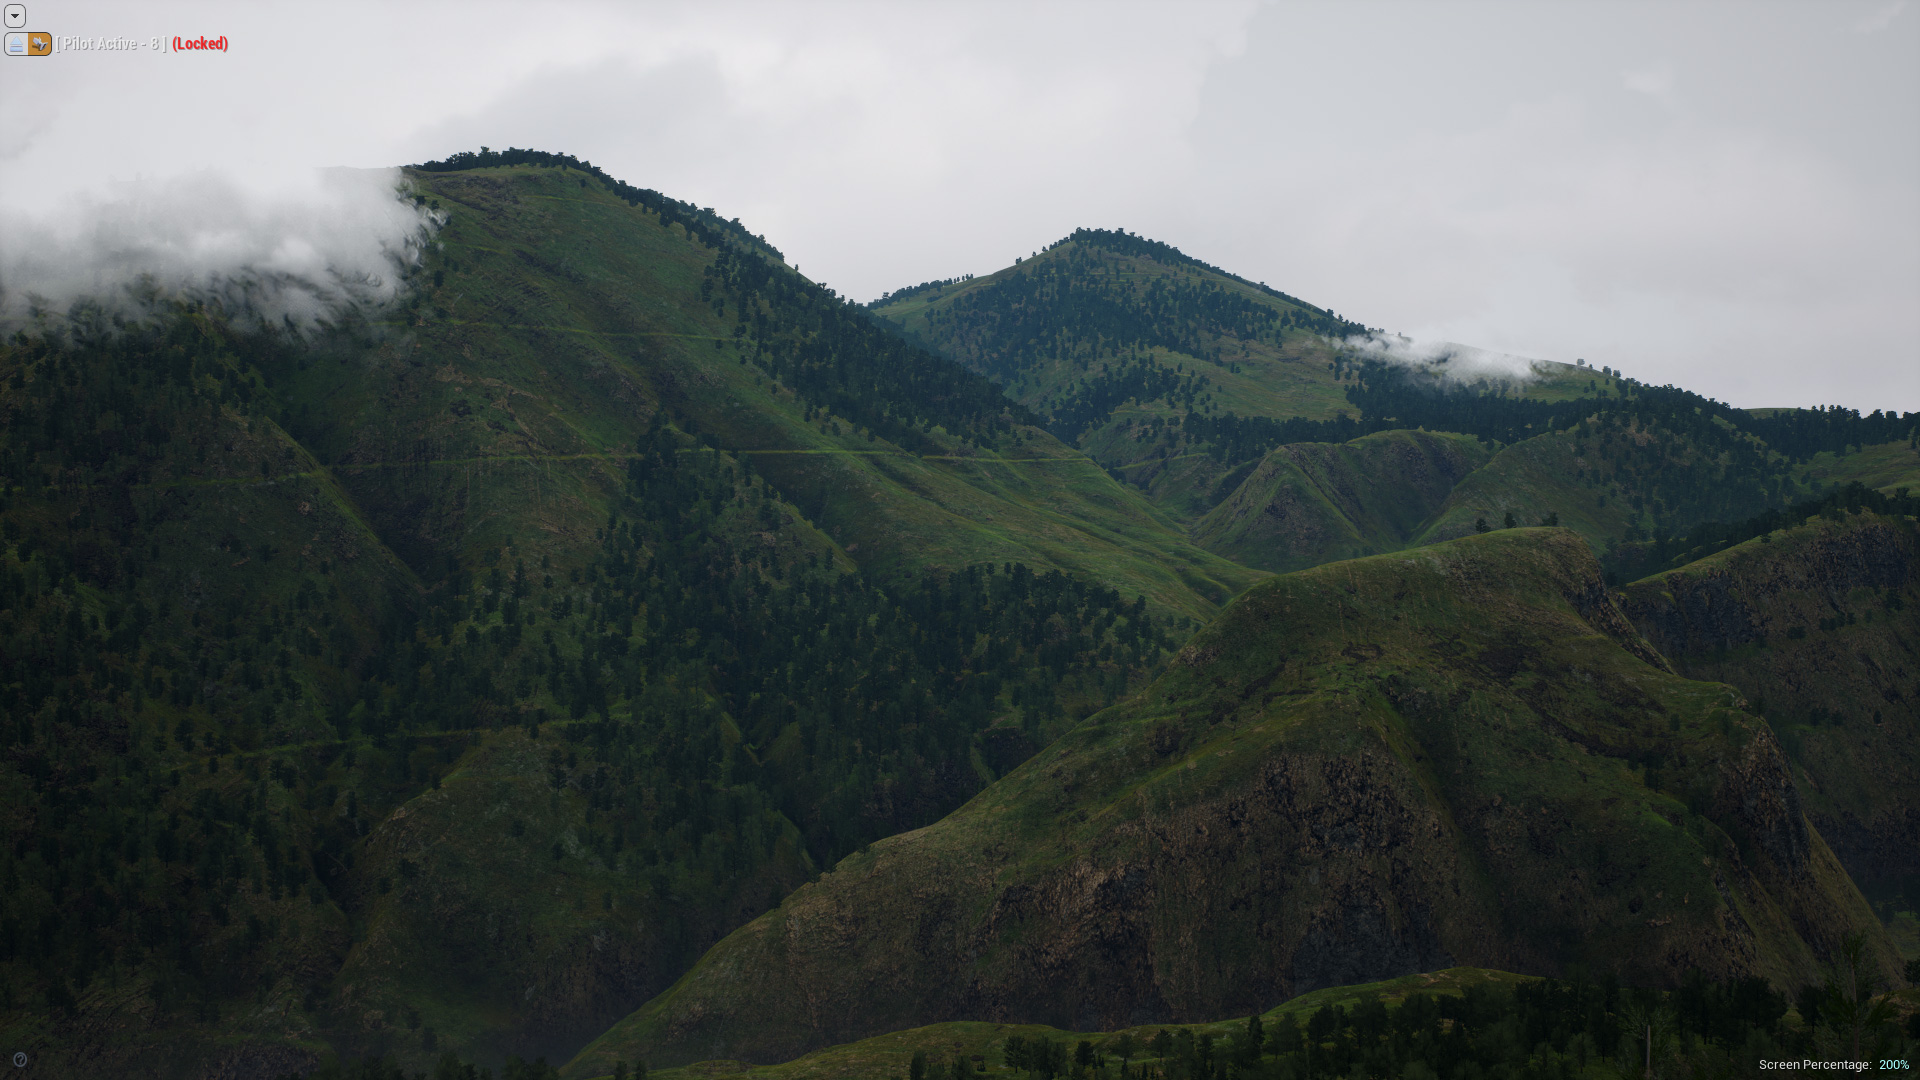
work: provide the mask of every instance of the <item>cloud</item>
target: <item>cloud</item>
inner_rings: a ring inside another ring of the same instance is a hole
[[[1594,361],[1752,406],[1818,401],[1920,409],[1920,68],[1913,64],[1920,20],[1887,0],[1827,4],[1649,5],[1582,0],[1542,5],[1491,0],[1181,4],[981,2],[952,5],[559,2],[530,24],[493,0],[384,4],[347,0],[326,10],[185,0],[171,6],[67,0],[62,33],[174,34],[174,23],[218,26],[241,47],[222,57],[72,55],[0,66],[0,218],[139,171],[174,178],[213,167],[258,208],[285,203],[288,170],[322,164],[395,165],[485,146],[534,146],[578,154],[625,180],[737,216],[817,278],[854,297],[965,272],[988,273],[1082,225],[1122,226],[1376,326],[1522,356]]]
[[[1404,335],[1381,333],[1349,336],[1343,343],[1347,348],[1365,358],[1396,364],[1447,380],[1466,382],[1483,380],[1525,383],[1537,378],[1541,372],[1542,360],[1445,341],[1415,339]]]
[[[434,221],[401,194],[397,170],[328,169],[296,172],[265,188],[247,185],[220,173],[204,170],[164,178],[121,181],[33,211],[0,211],[0,319],[18,321],[37,308],[61,314],[85,299],[118,309],[137,309],[143,297],[216,299],[232,314],[245,313],[281,326],[286,319],[303,328],[354,309],[387,304],[403,293],[405,269],[417,263]]]
[[[1912,65],[1896,64],[1896,41],[1825,35],[1831,16],[1785,6],[1738,27],[1689,7],[1650,62],[1645,23],[1580,8],[1499,8],[1513,19],[1476,21],[1410,4],[1370,47],[1371,77],[1355,79],[1301,51],[1287,65],[1222,63],[1202,107],[1196,158],[1238,164],[1198,174],[1181,213],[1133,227],[1151,235],[1176,235],[1184,251],[1422,342],[1467,342],[1498,353],[1609,365],[1653,384],[1672,382],[1745,407],[1837,402],[1860,408],[1920,408],[1920,306],[1920,199],[1912,182],[1916,146]],[[1300,18],[1254,25],[1249,57],[1310,36]],[[1237,104],[1302,102],[1315,86],[1338,86],[1337,108],[1275,110],[1269,122]],[[1624,67],[1638,68],[1643,90],[1675,89],[1668,98],[1621,90]],[[1573,43],[1566,51],[1529,51],[1548,34]],[[1725,49],[1724,35],[1737,30],[1750,47]]]

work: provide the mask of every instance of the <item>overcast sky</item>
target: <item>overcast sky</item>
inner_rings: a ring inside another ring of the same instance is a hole
[[[140,197],[175,208],[176,230],[214,230],[223,214],[269,230],[309,224],[338,194],[311,179],[313,167],[401,165],[487,144],[569,151],[630,182],[711,207],[763,233],[808,275],[860,299],[931,278],[993,271],[1083,225],[1128,228],[1376,327],[1557,360],[1584,359],[1749,406],[1827,403],[1920,410],[1920,3],[1571,3],[887,4],[108,4],[28,0],[28,29],[68,35],[227,37],[226,53],[82,52],[0,60],[0,274],[15,292],[35,247]],[[323,239],[266,239],[265,250],[328,251]]]

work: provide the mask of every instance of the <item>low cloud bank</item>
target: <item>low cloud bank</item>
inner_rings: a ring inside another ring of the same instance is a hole
[[[303,329],[392,302],[404,294],[406,269],[416,264],[438,221],[403,193],[398,170],[326,169],[265,189],[248,187],[213,172],[114,183],[102,191],[77,194],[38,213],[0,210],[0,321],[18,323],[42,314],[64,315],[81,303],[96,303],[113,312],[137,314],[154,302],[177,298],[216,302],[229,314]]]
[[[1372,332],[1348,337],[1342,343],[1347,349],[1363,358],[1401,365],[1434,376],[1462,382],[1505,380],[1519,385],[1531,381],[1543,374],[1543,362],[1536,359],[1449,342],[1421,341],[1399,335]]]

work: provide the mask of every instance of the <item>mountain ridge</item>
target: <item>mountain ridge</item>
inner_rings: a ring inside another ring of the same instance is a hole
[[[1091,719],[940,823],[878,843],[721,942],[670,991],[609,1031],[567,1068],[588,1076],[618,1057],[670,1064],[712,1057],[783,1061],[815,1047],[942,1018],[1039,1021],[1082,1030],[1258,1010],[1303,990],[1434,967],[1433,958],[1546,974],[1575,958],[1630,979],[1673,980],[1686,968],[1759,970],[1788,985],[1813,971],[1816,928],[1850,924],[1869,934],[1883,967],[1892,955],[1869,908],[1802,814],[1777,744],[1727,687],[1678,680],[1612,604],[1586,546],[1566,530],[1518,530],[1282,575],[1253,588],[1182,650],[1167,673],[1140,694]],[[1629,863],[1596,874],[1572,823]],[[1589,690],[1527,674],[1571,666],[1593,678]],[[1472,728],[1448,717],[1453,694],[1475,704]]]

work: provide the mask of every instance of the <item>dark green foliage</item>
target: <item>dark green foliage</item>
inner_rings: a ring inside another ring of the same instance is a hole
[[[1197,372],[1162,370],[1145,360],[1147,352],[1158,349],[1212,358],[1220,343],[1229,339],[1278,341],[1283,327],[1333,322],[1321,311],[1267,290],[1294,307],[1290,310],[1262,303],[1203,279],[1160,276],[1143,285],[1103,269],[1102,252],[1156,258],[1167,266],[1206,267],[1162,244],[1099,230],[1079,230],[1054,246],[1076,244],[1069,258],[1023,269],[985,286],[970,290],[935,319],[942,337],[954,337],[988,374],[1009,381],[1038,363],[1061,359],[1084,371],[1102,368],[1055,411],[1051,425],[1074,434],[1074,421],[1090,422],[1121,401],[1162,399],[1190,404],[1209,380]],[[887,303],[961,281],[932,282],[887,296]]]
[[[1890,998],[1882,994],[1878,978],[1873,973],[1873,963],[1862,934],[1849,932],[1831,958],[1824,981],[1820,986],[1803,988],[1798,1001],[1803,1021],[1812,1026],[1813,1043],[1826,1055],[1853,1059],[1885,1057],[1900,1052],[1894,1022],[1899,1013]]]
[[[1075,244],[1071,255],[1017,271],[997,281],[972,289],[941,311],[930,313],[933,331],[971,359],[976,368],[1005,383],[1038,365],[1060,360],[1087,374],[1057,393],[1046,425],[1058,436],[1072,442],[1123,403],[1156,401],[1191,410],[1212,380],[1195,366],[1158,364],[1152,350],[1206,358],[1216,363],[1223,342],[1262,341],[1277,343],[1286,327],[1299,327],[1324,332],[1363,330],[1280,294],[1266,291],[1292,308],[1265,303],[1203,279],[1161,275],[1143,283],[1107,272],[1101,251],[1154,259],[1168,266],[1207,267],[1162,244],[1121,233],[1082,229],[1055,245]],[[890,296],[891,302],[953,282],[935,282]]]
[[[612,625],[575,668],[555,667],[560,691],[574,716],[618,714],[617,700],[660,701],[633,711],[638,727],[615,723],[592,736],[623,792],[662,784],[752,783],[804,831],[816,859],[829,864],[866,841],[933,821],[978,789],[980,781],[965,764],[974,741],[1012,705],[1033,733],[1060,712],[1059,687],[1096,685],[1104,667],[1138,675],[1170,645],[1170,626],[1153,624],[1142,603],[1055,573],[1035,575],[1022,565],[974,568],[892,589],[827,568],[797,567],[784,576],[714,536],[705,526],[718,505],[767,498],[765,485],[732,486],[743,467],[660,427],[629,465],[627,495],[605,533],[604,556],[589,572],[603,587],[579,617],[589,625]],[[643,747],[661,774],[633,773],[614,747]],[[730,751],[716,741],[723,709],[738,726],[746,745]]]
[[[440,1057],[431,1073],[405,1071],[391,1057],[369,1056],[355,1061],[330,1060],[310,1073],[283,1074],[278,1080],[493,1080],[493,1070],[463,1062],[455,1053],[447,1052]],[[557,1080],[558,1072],[543,1060],[533,1065],[516,1058],[509,1058],[501,1074],[501,1080]]]
[[[1224,1052],[1213,1044],[1213,1035],[1182,1029],[1157,1033],[1136,1076],[1158,1080],[1208,1080],[1236,1076],[1572,1076],[1597,1063],[1637,1076],[1646,1050],[1644,1025],[1652,1024],[1654,1064],[1663,1074],[1676,1067],[1682,1075],[1737,1075],[1759,1055],[1789,1057],[1812,1051],[1813,1033],[1783,1026],[1787,1002],[1762,980],[1750,978],[1715,984],[1693,974],[1671,994],[1622,989],[1615,983],[1541,981],[1505,988],[1489,984],[1471,987],[1461,996],[1415,993],[1392,1005],[1366,994],[1350,1009],[1328,1004],[1310,1015],[1302,1028],[1293,1013],[1283,1013],[1270,1024],[1262,1041],[1256,1017]]]
[[[1804,500],[1786,508],[1770,509],[1743,520],[1702,522],[1680,536],[1657,535],[1650,540],[1619,545],[1603,555],[1603,564],[1618,581],[1630,581],[1675,568],[1746,541],[1795,527],[1815,517],[1832,517],[1864,510],[1897,518],[1920,514],[1920,496],[1901,489],[1891,497],[1855,482],[1813,499]],[[1896,593],[1889,593],[1888,608],[1899,611],[1902,602]]]
[[[723,297],[740,316],[735,339],[751,342],[751,361],[770,376],[795,389],[809,405],[849,419],[897,445],[912,449],[924,445],[917,433],[938,424],[953,433],[985,442],[1018,422],[1031,422],[1024,409],[1003,397],[994,383],[937,357],[898,335],[893,329],[823,287],[779,270],[749,246],[734,244],[721,247],[701,295]]]
[[[1025,1038],[1017,1035],[1008,1037],[1003,1046],[1003,1058],[1007,1066],[1043,1080],[1049,1080],[1068,1071],[1069,1053],[1065,1043],[1043,1038]]]
[[[912,450],[922,445],[915,432],[938,424],[955,434],[983,441],[1027,418],[1021,407],[1004,399],[991,382],[930,354],[870,317],[857,305],[770,262],[780,254],[734,222],[652,191],[634,188],[569,155],[515,149],[498,152],[483,149],[480,153],[464,152],[414,168],[434,173],[517,165],[576,169],[594,176],[618,197],[658,215],[662,225],[682,225],[693,240],[718,252],[701,286],[699,298],[735,315],[734,346],[751,349],[752,362],[799,393],[811,405],[850,419],[883,438]]]
[[[1809,409],[1782,410],[1763,417],[1746,419],[1741,426],[1762,438],[1772,447],[1798,461],[1807,461],[1820,452],[1846,453],[1847,449],[1905,439],[1911,442],[1920,426],[1920,414],[1877,410],[1864,417],[1856,410],[1832,406]]]
[[[1255,283],[1183,253],[1174,246],[1120,230],[1090,229],[1080,228],[1060,243],[1073,242],[1103,249],[1119,255],[1146,258],[1168,266],[1192,266],[1256,288],[1272,298],[1280,300],[1299,309],[1299,324],[1331,337],[1363,332],[1366,328],[1261,283]]]
[[[276,554],[240,513],[210,510],[213,495],[266,483],[297,528],[332,498],[323,471],[275,421],[296,411],[268,373],[296,361],[197,312],[104,333],[74,327],[67,341],[23,337],[0,349],[6,439],[0,443],[0,780],[13,795],[0,821],[0,963],[19,996],[65,1010],[105,972],[148,969],[161,1016],[217,1016],[219,1001],[256,992],[330,911],[354,910],[414,881],[422,868],[402,859],[392,875],[358,884],[354,870],[373,822],[439,783],[465,750],[504,726],[560,719],[549,784],[585,792],[599,823],[583,839],[594,852],[636,851],[668,881],[740,882],[771,857],[790,820],[817,863],[830,863],[871,840],[935,820],[983,786],[970,758],[978,741],[996,769],[1010,768],[1068,722],[1142,676],[1169,648],[1172,625],[1107,588],[1009,563],[883,586],[761,538],[784,538],[801,515],[737,461],[660,422],[634,451],[593,560],[561,576],[497,548],[475,566],[437,556],[444,575],[424,589],[391,562],[336,563],[321,552]],[[941,394],[910,380],[893,383],[904,396]],[[275,905],[305,898],[292,922]],[[996,720],[1014,724],[1010,736],[987,736]]]
[[[972,280],[974,275],[966,274],[951,278],[924,282],[920,284],[885,293],[880,297],[866,305],[871,309],[876,309],[887,303],[900,301],[923,293],[940,289]]]
[[[1670,385],[1654,387],[1629,379],[1613,379],[1609,393],[1596,397],[1553,402],[1511,396],[1504,384],[1463,384],[1438,374],[1377,361],[1363,361],[1358,384],[1347,391],[1347,397],[1361,411],[1362,423],[1462,432],[1509,443],[1595,415],[1630,416],[1638,425],[1661,427],[1725,447],[1733,431],[1752,436],[1791,461],[1804,462],[1817,453],[1912,438],[1920,422],[1920,413],[1874,412],[1867,416],[1840,407],[1782,411],[1763,417]]]
[[[707,247],[716,247],[727,241],[747,241],[779,258],[780,253],[760,237],[749,235],[737,220],[724,221],[710,208],[702,208],[670,198],[650,189],[639,189],[612,177],[598,167],[567,154],[515,148],[497,152],[483,146],[479,152],[462,151],[441,160],[410,166],[424,172],[441,173],[498,167],[528,166],[579,171],[595,177],[611,192],[631,205],[642,206],[661,216],[663,223],[684,225],[690,235]]]
[[[1632,540],[1706,520],[1728,520],[1774,507],[1789,488],[1788,468],[1838,440],[1860,446],[1910,436],[1920,414],[1873,413],[1869,418],[1837,409],[1784,413],[1763,419],[1688,391],[1619,380],[1614,394],[1553,402],[1519,397],[1504,382],[1463,383],[1396,364],[1362,361],[1357,382],[1345,394],[1361,415],[1322,421],[1200,412],[1192,408],[1191,395],[1154,393],[1125,367],[1089,378],[1068,402],[1066,439],[1099,420],[1130,395],[1142,401],[1157,396],[1188,409],[1177,425],[1184,442],[1224,464],[1254,461],[1280,445],[1305,442],[1343,442],[1378,431],[1407,427],[1472,434],[1490,442],[1513,443],[1597,417],[1602,431],[1614,433],[1589,448],[1597,464],[1579,478],[1589,486],[1610,485],[1622,496],[1668,511]],[[1813,438],[1804,431],[1837,432]]]
[[[1085,371],[1099,360],[1155,348],[1197,356],[1210,353],[1215,343],[1224,338],[1275,340],[1292,316],[1205,280],[1195,283],[1176,278],[1154,278],[1143,287],[1117,275],[1092,272],[1098,256],[1077,251],[1071,257],[1021,269],[994,283],[971,290],[938,316],[937,324],[978,352],[987,373],[1006,379],[1043,360],[1066,359]],[[1118,235],[1081,231],[1060,242],[1105,247]]]
[[[1104,423],[1119,405],[1134,402],[1145,403],[1160,400],[1171,406],[1191,408],[1196,397],[1204,392],[1209,380],[1196,371],[1191,373],[1138,359],[1126,358],[1113,365],[1102,361],[1098,371],[1069,385],[1058,397],[1047,421],[1049,430],[1064,441],[1074,442],[1089,428]]]
[[[1284,420],[1268,417],[1240,417],[1231,412],[1209,415],[1189,411],[1180,422],[1180,433],[1192,444],[1204,447],[1209,455],[1222,462],[1254,462],[1276,447],[1292,443],[1316,442],[1325,443],[1346,442],[1377,430],[1385,430],[1394,425],[1372,420],[1362,423],[1342,414],[1331,420],[1317,421],[1299,417]]]

